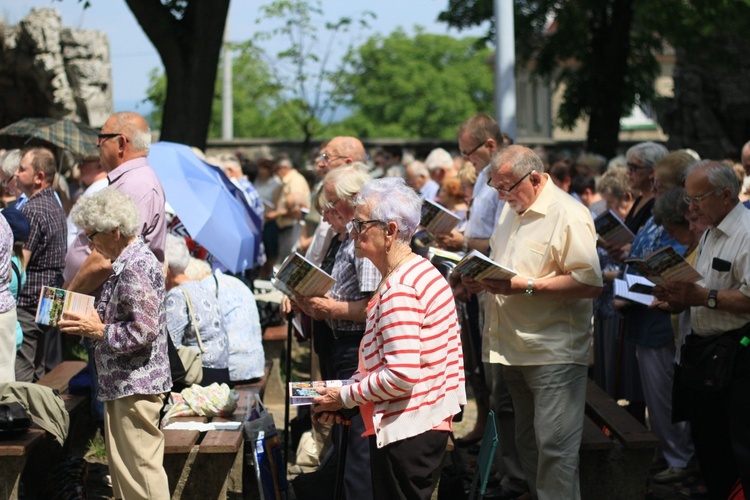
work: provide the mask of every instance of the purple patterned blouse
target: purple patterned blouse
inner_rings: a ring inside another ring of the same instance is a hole
[[[136,394],[158,394],[168,392],[172,385],[171,374],[167,350],[166,314],[164,305],[165,287],[162,266],[139,236],[135,241],[128,245],[112,264],[112,274],[104,284],[97,310],[105,326],[104,339],[93,342],[99,386],[99,399],[103,401],[112,400]]]

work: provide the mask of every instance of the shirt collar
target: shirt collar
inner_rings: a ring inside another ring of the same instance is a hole
[[[147,157],[138,157],[123,163],[113,170],[109,172],[107,177],[110,185],[118,181],[123,176],[130,172],[140,168],[147,167],[148,165]]]
[[[728,237],[731,236],[732,232],[738,227],[741,218],[748,209],[741,203],[737,203],[734,208],[730,211],[714,229]]]

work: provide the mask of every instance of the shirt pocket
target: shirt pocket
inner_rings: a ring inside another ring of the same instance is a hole
[[[537,277],[543,274],[544,265],[547,259],[547,255],[549,247],[548,244],[538,242],[526,239],[521,239],[515,251],[516,257],[515,271],[522,276]]]

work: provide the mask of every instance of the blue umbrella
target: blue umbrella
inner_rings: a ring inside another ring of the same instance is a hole
[[[241,192],[231,182],[221,170],[203,161],[186,145],[167,142],[159,142],[151,145],[148,160],[163,186],[167,200],[193,239],[203,247],[232,272],[239,273],[253,266],[261,242],[260,221],[258,217],[247,204]]]

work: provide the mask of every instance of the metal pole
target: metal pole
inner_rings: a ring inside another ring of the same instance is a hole
[[[224,40],[222,49],[223,55],[222,102],[222,139],[228,140],[233,138],[233,107],[232,84],[233,77],[232,68],[232,53],[229,36],[230,30],[230,18],[228,17],[226,23],[224,35]]]
[[[516,122],[516,96],[515,73],[514,9],[513,0],[494,0],[496,35],[495,90],[496,117],[502,131],[517,141]]]

